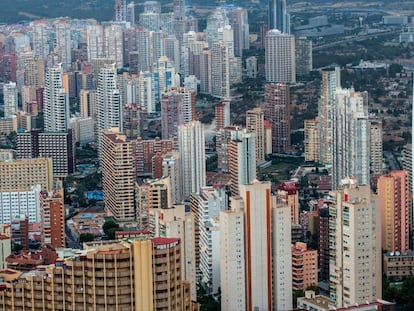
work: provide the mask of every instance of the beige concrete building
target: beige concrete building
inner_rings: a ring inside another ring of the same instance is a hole
[[[132,143],[126,141],[126,136],[119,132],[117,128],[113,128],[110,130],[104,131],[102,135],[102,156],[101,160],[102,172],[102,179],[105,207],[108,214],[113,216],[118,220],[122,221],[135,220],[135,204],[134,200],[135,178],[135,173],[134,160],[132,148]]]
[[[265,140],[264,116],[264,111],[260,108],[255,108],[246,112],[246,127],[247,131],[255,133],[256,141],[256,163],[264,162],[266,153],[265,146],[266,141]]]
[[[197,305],[190,300],[189,284],[181,279],[181,244],[178,238],[155,238],[151,240],[139,240],[124,242],[88,243],[84,251],[76,252],[73,257],[66,259],[58,259],[54,265],[45,266],[24,274],[11,270],[1,270],[0,275],[3,280],[0,284],[0,310],[102,310],[133,310],[137,311],[152,310],[197,310]]]
[[[34,159],[23,159],[8,161],[0,161],[0,191],[30,190],[32,186],[41,185],[41,190],[48,190],[52,189],[53,181],[52,158],[36,158]]]
[[[319,153],[320,149],[320,139],[318,126],[319,122],[317,117],[313,119],[309,119],[304,121],[304,141],[305,157],[305,161],[321,162],[320,161]]]
[[[360,304],[382,298],[381,250],[381,226],[378,226],[381,222],[379,209],[380,207],[378,197],[372,194],[369,185],[358,185],[356,180],[348,178],[341,181],[341,189],[329,193],[333,203],[329,207],[329,214],[330,218],[329,229],[330,259],[330,296],[335,302],[335,307],[339,308],[347,305]]]

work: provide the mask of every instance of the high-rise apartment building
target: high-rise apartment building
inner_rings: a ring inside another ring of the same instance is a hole
[[[133,142],[134,158],[137,176],[143,177],[146,176],[154,176],[154,169],[157,164],[155,160],[156,156],[164,154],[178,149],[178,144],[176,136],[170,140],[162,140],[157,137],[153,140],[144,140],[141,138],[139,138]]]
[[[300,208],[299,203],[299,188],[297,183],[290,181],[285,181],[280,184],[277,189],[277,196],[279,200],[289,207],[291,214],[291,224],[299,224],[299,212]]]
[[[126,141],[126,136],[118,131],[116,128],[102,132],[102,155],[101,159],[102,171],[102,181],[104,196],[105,206],[107,213],[116,219],[122,221],[135,220],[134,184],[135,180],[135,171],[133,157],[132,143]]]
[[[301,77],[308,76],[313,67],[312,41],[304,37],[295,37],[295,46],[296,68],[296,76]]]
[[[266,35],[265,60],[266,82],[279,82],[292,83],[296,82],[295,55],[295,40],[293,36],[281,32],[275,29],[271,29]]]
[[[266,142],[265,138],[264,117],[264,111],[260,108],[255,108],[246,112],[246,130],[249,132],[255,133],[256,143],[256,163],[262,162],[265,160],[266,152],[266,148],[265,144]]]
[[[392,252],[398,251],[404,254],[409,249],[410,241],[410,237],[412,230],[413,220],[412,211],[409,193],[410,193],[408,182],[408,175],[406,171],[391,171],[390,173],[379,177],[378,182],[377,192],[380,199],[381,213],[382,241],[382,249]]]
[[[101,59],[105,57],[104,50],[104,31],[103,26],[99,25],[91,25],[87,27],[87,49],[88,61],[91,62],[91,60],[96,59]]]
[[[283,202],[279,202],[275,196],[271,196],[272,203],[271,211],[272,233],[272,282],[273,286],[272,299],[273,305],[272,310],[292,310],[292,286],[288,286],[292,283],[292,262],[291,239],[291,232],[292,226],[290,222],[291,212],[290,208]]]
[[[306,243],[300,242],[296,242],[294,246],[292,246],[292,287],[297,290],[305,290],[310,286],[318,284],[318,252],[315,250],[308,249]]]
[[[55,177],[65,177],[75,171],[75,142],[74,131],[71,129],[66,132],[42,132],[38,130],[32,130],[31,132],[19,133],[18,132],[16,146],[16,155],[18,159],[22,159],[44,157],[51,157],[53,164],[53,173]]]
[[[231,205],[232,209],[227,211],[220,211],[220,278],[221,300],[221,306],[222,310],[237,310],[241,311],[246,310],[246,281],[245,258],[245,247],[244,224],[245,220],[244,209],[244,201],[239,197],[231,197]]]
[[[174,87],[166,89],[162,92],[161,101],[161,115],[162,137],[164,139],[170,139],[178,134],[178,128],[180,125],[189,123],[195,120],[195,93],[183,87]]]
[[[48,69],[46,73],[44,97],[44,128],[46,132],[66,132],[69,124],[69,97],[63,86],[63,69],[61,65],[56,65]]]
[[[40,199],[41,185],[37,185],[30,188],[30,189],[18,191],[14,190],[6,191],[0,191],[0,223],[4,224],[8,224],[18,215],[26,215],[30,223],[38,223],[41,221],[40,214]]]
[[[271,198],[271,186],[270,182],[260,182],[256,181],[252,184],[248,185],[240,185],[240,193],[245,205],[245,221],[246,227],[245,236],[245,248],[246,252],[245,256],[246,266],[246,294],[247,310],[272,310],[272,287],[272,250],[271,221],[272,217],[271,210],[272,203]],[[289,283],[285,286],[291,286]]]
[[[71,54],[72,50],[71,41],[71,32],[70,25],[64,20],[59,20],[54,24],[56,37],[56,50],[58,55],[59,61],[62,65],[62,68],[68,70],[71,66],[72,61]]]
[[[359,185],[355,179],[348,178],[342,180],[340,185],[341,189],[329,193],[333,201],[329,208],[330,278],[330,298],[334,300],[336,308],[358,304],[381,299],[382,293],[381,254],[381,225],[378,197],[372,194],[369,185]]]
[[[89,243],[85,250],[70,257],[26,274],[15,271],[6,271],[1,285],[4,290],[0,295],[0,310],[13,310],[19,307],[55,310],[62,306],[76,310],[96,309],[143,310],[152,310],[163,309],[192,311],[197,309],[197,304],[191,301],[190,284],[181,278],[181,241],[177,238],[154,238],[150,240],[135,240],[127,242]]]
[[[115,0],[114,7],[115,17],[115,21],[118,22],[126,22],[127,20],[127,1],[125,0]]]
[[[352,89],[337,89],[336,93],[335,116],[332,121],[333,131],[333,164],[332,189],[337,189],[341,180],[349,176],[354,176],[361,185],[369,185],[370,181],[370,123],[368,115],[368,94],[365,92],[362,93],[356,92]]]
[[[205,146],[204,125],[198,121],[193,121],[190,123],[180,125],[178,129],[178,142],[180,158],[180,174],[182,190],[182,198],[189,196],[192,192],[198,192],[200,188],[206,185],[205,151]]]
[[[148,128],[148,121],[147,112],[140,106],[134,103],[130,103],[123,106],[122,113],[123,117],[122,118],[122,130],[126,135],[128,140],[134,140],[140,137],[146,137],[146,132],[145,132]]]
[[[33,37],[33,51],[35,56],[40,58],[44,60],[45,59],[46,59],[49,54],[50,50],[49,43],[49,30],[45,23],[39,22],[33,22],[33,33],[32,31]]]
[[[287,152],[290,148],[290,87],[284,83],[273,84],[272,82],[265,85],[265,116],[272,126],[272,152],[274,153]]]
[[[320,157],[319,159],[320,151],[320,140],[319,119],[317,118],[312,119],[304,120],[304,141],[305,157],[305,161],[320,162]]]
[[[383,131],[382,120],[375,118],[370,118],[370,167],[371,175],[378,176],[383,174]]]
[[[51,192],[42,192],[40,195],[40,204],[42,235],[42,243],[45,245],[49,245],[56,249],[57,248],[61,248],[66,246],[65,235],[65,216],[66,214],[64,204],[64,200],[63,189]]]
[[[333,65],[322,70],[322,82],[321,97],[318,106],[318,117],[320,124],[320,161],[324,164],[328,164],[332,165],[333,159],[333,150],[334,132],[333,126],[335,110],[336,95],[336,89],[341,87],[340,67],[336,65]]]
[[[228,156],[230,179],[230,186],[232,195],[236,196],[239,195],[240,185],[251,184],[256,178],[256,137],[254,133],[250,133],[245,129],[231,132],[231,139],[228,143]]]
[[[104,130],[114,127],[120,128],[122,123],[121,102],[121,95],[117,85],[117,81],[116,77],[117,73],[116,67],[113,63],[112,65],[107,65],[99,71],[98,84],[96,96],[97,127],[98,135],[98,148],[101,149],[101,137]]]
[[[227,14],[228,16],[230,25],[234,32],[234,56],[238,57],[242,57],[243,49],[249,49],[249,27],[247,9],[238,7],[236,7],[229,10]]]
[[[17,84],[14,82],[10,82],[8,83],[3,85],[3,104],[4,116],[5,118],[9,118],[13,116],[18,110],[18,97]]]
[[[51,190],[53,185],[53,179],[52,158],[37,158],[33,159],[25,158],[24,159],[7,161],[0,161],[0,172],[1,176],[0,181],[0,191],[25,191],[30,190],[32,186],[40,185],[41,190]]]
[[[114,60],[116,65],[116,68],[119,69],[123,68],[124,62],[124,40],[122,27],[119,25],[109,25],[104,28],[104,54],[106,58]]]
[[[219,98],[226,99],[230,99],[230,60],[229,49],[226,43],[222,41],[218,41],[213,43],[212,42],[211,55],[211,95]]]

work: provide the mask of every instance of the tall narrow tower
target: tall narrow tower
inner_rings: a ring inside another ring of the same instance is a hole
[[[69,107],[69,98],[63,86],[63,80],[62,78],[63,72],[61,64],[49,68],[46,74],[44,97],[44,127],[46,132],[64,132],[68,129]]]
[[[117,74],[115,64],[107,65],[99,71],[98,84],[96,99],[97,120],[98,140],[98,147],[100,148],[101,135],[103,130],[115,127],[121,128],[120,127],[122,123],[121,102],[121,95],[117,86],[116,75]]]
[[[286,11],[286,0],[269,0],[268,5],[268,23],[269,29],[276,29],[284,33],[290,33],[290,24],[289,17]]]
[[[127,7],[126,0],[115,0],[114,8],[115,12],[115,21],[120,22],[125,22],[127,19]]]
[[[290,111],[289,107],[290,103],[290,90],[289,86],[283,83],[269,83],[265,85],[265,116],[272,126],[272,152],[274,153],[287,152],[290,148]]]
[[[201,187],[205,186],[206,182],[205,153],[205,145],[204,126],[198,121],[193,121],[193,122],[185,124],[179,126],[178,137],[180,160],[180,175],[183,194],[183,197],[189,196],[192,192],[199,192]]]

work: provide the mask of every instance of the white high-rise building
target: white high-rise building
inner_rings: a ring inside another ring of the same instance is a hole
[[[87,50],[88,60],[90,63],[92,59],[101,59],[105,57],[104,46],[104,30],[102,26],[100,25],[92,25],[87,27]]]
[[[335,303],[335,307],[339,308],[381,299],[382,293],[381,252],[381,225],[378,197],[372,194],[369,185],[359,185],[355,179],[347,178],[341,181],[340,190],[329,192],[333,203],[329,205],[329,243],[331,251],[330,256],[330,297]]]
[[[138,94],[139,102],[140,106],[144,109],[149,113],[153,113],[156,112],[155,90],[153,84],[153,76],[150,72],[145,72],[145,73],[141,71],[139,75],[138,84]]]
[[[8,118],[11,117],[17,112],[18,108],[18,97],[17,84],[14,82],[10,82],[8,83],[3,85],[3,93],[4,113],[4,117]]]
[[[42,23],[35,23],[33,26],[33,47],[34,55],[42,59],[46,59],[49,54],[50,50],[49,41],[49,30],[48,30],[46,25]]]
[[[116,64],[116,68],[119,69],[123,68],[124,62],[123,58],[124,54],[123,45],[124,44],[123,33],[122,27],[118,25],[111,25],[104,28],[104,54],[106,58],[115,60]]]
[[[160,23],[160,14],[152,12],[147,12],[139,14],[139,23],[145,30],[150,31],[155,31],[153,32],[159,31],[161,26]]]
[[[276,196],[272,196],[273,203],[272,210],[272,247],[273,269],[272,273],[273,283],[273,310],[281,311],[288,310],[292,310],[292,264],[291,241],[291,210],[287,205],[276,202]]]
[[[225,10],[221,8],[217,8],[213,13],[208,16],[207,21],[206,30],[205,28],[206,36],[206,41],[207,41],[210,48],[212,48],[214,42],[221,41],[221,36],[223,35],[219,34],[219,29],[225,27],[223,26],[229,25],[229,20],[228,18]]]
[[[244,203],[240,197],[231,197],[231,205],[232,209],[228,211],[220,211],[220,277],[221,299],[221,306],[222,310],[235,310],[242,311],[246,310],[246,281],[245,258],[245,233],[244,228],[245,224]]]
[[[383,174],[383,133],[382,120],[378,118],[370,118],[370,166],[371,174],[374,174],[378,176]]]
[[[201,275],[201,281],[208,293],[214,294],[218,293],[220,286],[220,228],[219,215],[221,210],[225,210],[226,206],[226,201],[219,191],[211,187],[202,187],[197,194],[193,194],[192,199],[197,201],[198,205],[196,219],[198,220],[199,234],[199,241],[200,263],[199,267]]]
[[[227,45],[224,42],[221,41],[212,43],[211,56],[211,95],[219,98],[226,99],[230,99],[230,69],[229,50]]]
[[[174,37],[176,36],[169,36],[164,39],[165,45],[165,56],[167,56],[174,64],[175,71],[176,73],[180,72],[181,57],[180,52],[180,47],[179,40]]]
[[[18,215],[25,215],[28,217],[29,223],[38,223],[41,221],[40,212],[40,199],[41,185],[32,186],[30,190],[24,191],[0,191],[0,220],[2,224],[10,224],[13,219]]]
[[[69,24],[65,21],[59,21],[55,23],[56,41],[56,49],[58,56],[59,60],[62,64],[63,69],[70,69],[72,61],[71,56],[71,37],[70,28]]]
[[[370,185],[370,123],[368,115],[368,95],[366,92],[362,93],[356,92],[352,89],[337,89],[335,103],[335,116],[333,122],[333,166],[332,189],[337,189],[341,180],[349,176],[354,176],[361,185]]]
[[[321,97],[318,106],[318,115],[320,130],[320,152],[319,159],[324,164],[332,165],[333,159],[332,160],[333,144],[333,127],[335,107],[335,97],[336,89],[341,87],[340,67],[335,65],[322,69],[322,84]]]
[[[120,128],[122,121],[122,115],[121,111],[122,107],[121,102],[121,95],[117,85],[117,71],[114,63],[111,65],[107,65],[101,69],[98,78],[98,84],[96,96],[97,127],[98,133],[98,147],[100,147],[101,136],[103,131],[115,127]]]
[[[240,193],[245,205],[245,222],[246,226],[245,237],[246,252],[245,256],[246,266],[246,292],[247,310],[272,310],[272,268],[271,213],[272,200],[271,197],[271,182],[261,182],[257,181],[249,185],[240,185]]]
[[[179,126],[178,131],[178,139],[180,159],[180,172],[182,191],[182,197],[188,197],[191,193],[198,192],[200,188],[206,185],[205,149],[204,125],[198,121],[192,121],[191,123],[187,123]]]
[[[114,8],[115,14],[115,21],[118,22],[125,22],[127,19],[127,1],[125,0],[115,0]]]
[[[69,97],[63,86],[63,70],[61,65],[57,65],[49,68],[46,73],[44,96],[44,127],[46,132],[66,132],[68,128],[69,116]]]
[[[228,15],[229,21],[231,26],[234,31],[234,54],[238,57],[242,57],[243,49],[249,49],[249,31],[248,16],[247,9],[238,7],[229,10]]]
[[[162,168],[163,176],[169,176],[171,185],[171,200],[173,204],[178,204],[182,202],[181,191],[179,163],[179,156],[178,152],[171,152],[173,153],[166,154],[163,158],[162,164]]]
[[[296,83],[295,56],[295,37],[274,29],[271,30],[266,33],[265,54],[265,60],[266,82],[275,82]]]
[[[195,239],[195,226],[193,213],[185,211],[185,205],[175,205],[171,208],[166,209],[154,208],[150,210],[150,218],[152,218],[154,223],[155,232],[153,232],[156,237],[179,238],[181,239],[181,256],[186,260],[181,260],[182,268],[181,267],[182,275],[182,279],[190,282],[191,300],[197,301],[196,284]]]

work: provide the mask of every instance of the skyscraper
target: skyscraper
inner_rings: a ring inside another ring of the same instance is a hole
[[[369,185],[370,181],[370,124],[368,114],[368,94],[365,92],[362,93],[356,92],[352,89],[337,89],[336,93],[335,116],[332,123],[333,129],[333,166],[332,189],[337,189],[341,180],[349,176],[354,176],[361,185]]]
[[[284,33],[290,33],[290,21],[289,16],[286,11],[286,0],[269,0],[268,5],[268,25],[269,29],[276,29]]]
[[[117,85],[116,75],[117,75],[115,64],[107,65],[99,71],[98,84],[96,96],[96,103],[98,139],[98,148],[100,148],[100,138],[103,130],[115,127],[121,128],[120,127],[122,123],[121,102],[121,95]]]
[[[382,297],[381,252],[381,232],[379,206],[378,197],[370,193],[370,185],[359,185],[355,179],[347,178],[342,180],[339,186],[341,189],[329,193],[334,202],[329,206],[329,231],[330,255],[330,297],[335,303],[336,308],[373,301]]]
[[[266,82],[281,82],[292,83],[296,82],[295,57],[295,40],[294,36],[283,33],[276,29],[272,29],[266,33],[265,56],[265,62]]]
[[[162,94],[161,101],[162,139],[169,139],[178,135],[178,128],[180,125],[188,123],[195,120],[195,94],[186,88],[180,87],[167,88]]]
[[[180,174],[183,198],[189,196],[191,193],[199,191],[201,187],[205,186],[206,182],[205,153],[205,145],[204,128],[203,124],[198,121],[193,121],[190,123],[180,125],[178,131],[178,139],[180,159]]]
[[[380,176],[383,172],[383,133],[382,120],[378,118],[370,118],[370,164],[371,174],[375,176]]]
[[[261,162],[265,160],[266,151],[265,140],[264,117],[264,111],[260,108],[255,108],[246,112],[246,127],[247,131],[255,133],[256,141],[256,162]]]
[[[413,219],[410,199],[409,194],[408,175],[406,171],[392,171],[387,175],[379,176],[377,190],[380,201],[381,208],[382,240],[382,249],[392,252],[398,251],[404,253],[409,249],[410,239],[409,239],[412,229],[412,219]]]
[[[290,87],[282,82],[277,84],[269,83],[265,85],[265,116],[272,126],[272,153],[287,152],[290,148]]]
[[[103,132],[102,137],[102,181],[104,196],[105,206],[107,213],[119,221],[129,221],[135,219],[134,186],[135,176],[135,170],[133,160],[132,143],[126,141],[126,136],[118,131],[118,129],[114,128]]]
[[[320,149],[319,122],[318,118],[304,120],[304,141],[305,157],[305,161],[320,162],[319,153]]]
[[[10,82],[8,83],[3,85],[3,93],[4,113],[4,117],[8,118],[13,116],[18,110],[18,97],[17,86],[15,82]]]
[[[249,27],[247,9],[238,7],[228,10],[228,16],[230,25],[234,32],[234,55],[237,57],[242,57],[243,49],[249,49]]]
[[[115,21],[120,22],[125,22],[127,19],[127,5],[126,0],[115,0],[114,8],[115,14]]]
[[[68,95],[65,91],[62,80],[63,70],[61,65],[57,65],[49,68],[47,71],[46,76],[44,96],[44,127],[46,132],[66,132],[68,128],[69,116],[69,99]]]
[[[55,26],[56,36],[56,47],[59,59],[64,69],[70,69],[72,61],[71,58],[71,35],[70,28],[69,24],[65,21],[61,20],[56,22],[54,26]]]
[[[299,77],[308,76],[313,67],[312,50],[312,41],[304,37],[295,37],[295,45],[296,67],[296,75]]]
[[[65,212],[63,190],[51,192],[42,192],[40,195],[41,223],[42,227],[42,242],[55,248],[61,247],[65,247],[66,243],[65,238]]]
[[[237,196],[239,193],[240,185],[251,184],[256,178],[256,137],[255,133],[247,132],[247,129],[232,131],[231,135],[232,137],[228,144],[228,152],[230,180],[230,184],[232,195]]]
[[[245,254],[244,215],[244,201],[239,197],[232,197],[231,202],[232,210],[220,212],[220,275],[221,297],[221,306],[222,310],[236,310],[241,311],[246,310],[246,292],[245,287],[246,283]]]
[[[230,99],[230,59],[229,50],[227,44],[222,41],[212,43],[211,56],[211,95],[219,98],[226,99]]]
[[[333,127],[335,108],[335,98],[336,88],[341,87],[340,67],[337,65],[333,65],[322,70],[322,80],[321,97],[318,106],[318,116],[320,124],[320,161],[324,164],[328,164],[332,165],[333,139]]]
[[[124,62],[124,40],[122,27],[119,25],[111,25],[104,28],[104,54],[106,58],[114,60],[116,64],[116,68],[119,69],[123,68]]]

